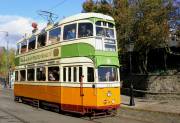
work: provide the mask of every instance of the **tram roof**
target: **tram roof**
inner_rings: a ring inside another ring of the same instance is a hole
[[[75,15],[74,15],[66,18],[60,21],[59,20],[59,24],[67,23],[70,22],[80,20],[94,17],[97,18],[101,18],[107,20],[114,21],[114,19],[110,16],[99,13],[80,13]]]

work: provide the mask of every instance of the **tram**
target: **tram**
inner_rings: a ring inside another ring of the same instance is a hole
[[[23,100],[21,101],[28,100],[36,101],[38,105],[47,104],[52,104],[57,106],[62,111],[73,112],[83,114],[91,114],[97,112],[106,112],[116,110],[120,107],[121,98],[120,97],[120,83],[119,64],[117,48],[117,42],[115,24],[113,17],[98,13],[81,13],[63,19],[57,23],[48,25],[47,27],[40,31],[35,31],[30,35],[25,37],[17,42],[17,51],[15,60],[16,64],[14,90],[14,96],[16,101]]]

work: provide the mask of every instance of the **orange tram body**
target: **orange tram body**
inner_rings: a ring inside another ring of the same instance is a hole
[[[54,104],[62,111],[74,112],[82,114],[86,114],[98,112],[103,112],[116,111],[120,106],[121,99],[120,96],[120,88],[119,65],[115,25],[112,17],[98,13],[82,13],[69,17],[68,17],[53,25],[48,26],[40,32],[35,32],[31,35],[20,40],[17,44],[16,67],[15,74],[14,95],[16,100],[26,100],[26,99],[38,101],[38,104]]]

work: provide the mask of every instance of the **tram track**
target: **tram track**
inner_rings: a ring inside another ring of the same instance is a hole
[[[0,111],[18,120],[18,123],[31,123],[27,121],[26,121],[23,119],[5,110],[0,107]]]

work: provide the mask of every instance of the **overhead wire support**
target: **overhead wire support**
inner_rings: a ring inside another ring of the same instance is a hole
[[[46,24],[53,24],[54,22],[58,17],[59,16],[49,11],[40,10],[39,9],[38,14],[46,20],[49,22]]]

